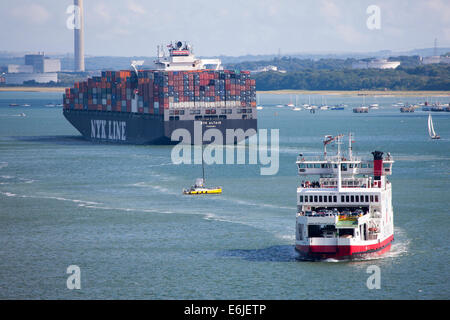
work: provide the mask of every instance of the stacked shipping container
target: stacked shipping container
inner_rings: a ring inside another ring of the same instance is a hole
[[[256,91],[255,80],[250,78],[250,73],[246,71],[236,72],[228,70],[169,71],[141,70],[137,75],[131,71],[103,71],[101,77],[94,77],[82,82],[75,83],[74,87],[66,90],[64,97],[64,109],[89,110],[120,112],[131,112],[149,114],[163,114],[165,109],[212,108],[256,107]],[[132,100],[137,92],[136,99]]]

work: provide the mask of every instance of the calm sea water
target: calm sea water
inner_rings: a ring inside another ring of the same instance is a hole
[[[181,195],[181,191],[201,175],[201,165],[172,165],[170,157],[172,146],[125,146],[89,143],[81,139],[77,131],[63,118],[61,108],[44,107],[48,102],[61,103],[61,93],[14,93],[0,92],[0,299],[331,299],[450,299],[449,263],[450,113],[433,113],[435,128],[443,139],[432,142],[427,135],[427,112],[403,114],[390,106],[396,102],[421,102],[422,98],[367,98],[365,103],[379,103],[381,108],[366,114],[352,114],[351,107],[361,104],[362,97],[326,96],[327,105],[342,103],[350,105],[345,111],[320,111],[314,114],[274,106],[290,102],[290,95],[261,95],[260,101],[266,107],[259,112],[259,128],[280,128],[280,167],[277,175],[260,176],[260,165],[212,165],[205,168],[209,183],[223,186],[224,192],[220,196],[193,197]],[[294,250],[297,176],[295,162],[298,152],[321,152],[323,135],[349,132],[355,133],[354,152],[364,155],[376,149],[391,153],[395,160],[392,180],[395,217],[395,240],[391,252],[380,258],[370,260],[309,262],[299,261]],[[81,269],[81,290],[69,290],[66,286],[68,265],[78,265]],[[369,265],[377,265],[381,271],[381,289],[369,290],[366,285]],[[31,103],[31,107],[8,107],[12,103]],[[322,96],[311,96],[312,102],[322,104]],[[309,96],[299,96],[299,103],[308,102]],[[448,98],[432,98],[447,103]],[[27,117],[18,116],[23,111]]]

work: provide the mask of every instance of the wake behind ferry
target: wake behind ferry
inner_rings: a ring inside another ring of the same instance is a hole
[[[392,175],[392,166],[394,162],[390,154],[383,158],[383,151],[372,151],[373,159],[363,159],[352,155],[352,135],[349,133],[349,144],[347,154],[341,154],[340,146],[343,135],[324,137],[324,157],[307,157],[300,154],[297,161],[299,175],[303,177],[318,176],[318,180],[304,180],[297,190],[297,200],[296,235],[295,247],[302,258],[315,260],[328,258],[341,259],[364,257],[381,254],[389,250],[394,237],[394,233],[392,198],[392,187],[386,176]],[[337,154],[332,156],[327,155],[326,146],[336,142],[338,149]]]
[[[235,131],[235,143],[257,132],[256,85],[249,71],[241,71],[223,70],[220,59],[199,59],[194,56],[192,47],[187,43],[177,41],[168,45],[168,56],[162,46],[158,48],[158,57],[153,70],[138,70],[144,61],[134,61],[132,65],[133,70],[111,71],[103,71],[101,75],[93,77],[83,82],[76,82],[73,88],[67,88],[64,97],[64,117],[87,139],[94,142],[108,142],[130,144],[167,144],[178,143],[181,137],[174,137],[178,141],[171,141],[172,133],[178,129],[186,129],[191,137],[191,143],[194,143],[194,122],[201,123],[202,132],[212,128],[220,131],[225,138],[228,128]],[[236,133],[241,130],[245,131],[244,135]]]

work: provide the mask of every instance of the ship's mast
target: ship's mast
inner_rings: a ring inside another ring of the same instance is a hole
[[[338,192],[342,191],[341,190],[342,185],[341,180],[341,155],[340,150],[341,140],[340,140],[343,135],[338,135],[336,138],[336,143],[338,147],[337,156],[338,175],[338,182],[337,186],[338,188]]]
[[[350,131],[349,136],[349,147],[348,152],[349,160],[352,160],[352,134]]]
[[[204,158],[203,143],[203,138],[202,141],[202,172],[203,186],[206,186],[205,176],[204,163]]]

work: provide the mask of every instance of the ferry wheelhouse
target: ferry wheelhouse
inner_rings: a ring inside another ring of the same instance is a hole
[[[300,154],[297,160],[298,172],[304,179],[297,191],[296,239],[295,248],[303,258],[314,260],[332,258],[338,259],[360,257],[376,254],[381,254],[389,250],[394,237],[393,211],[392,202],[392,187],[387,178],[392,172],[393,159],[389,153],[383,159],[383,152],[374,150],[372,159],[363,159],[352,155],[352,135],[349,134],[348,154],[341,153],[342,135],[334,137],[326,136],[324,142],[324,153],[322,157],[310,157]],[[326,147],[332,143],[337,144],[337,155],[327,156]]]

